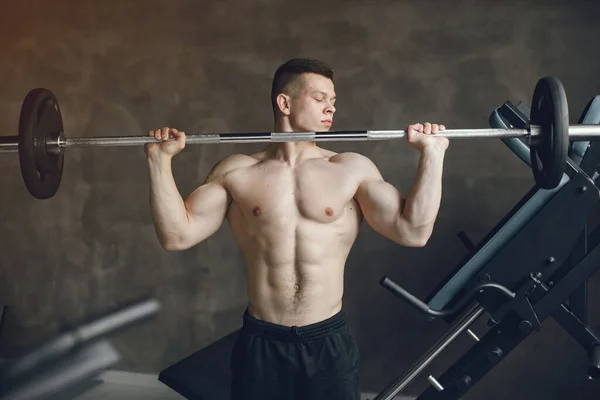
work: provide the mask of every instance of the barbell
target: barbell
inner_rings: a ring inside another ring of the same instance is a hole
[[[65,138],[62,117],[58,100],[49,89],[37,88],[30,91],[25,97],[20,114],[18,136],[0,137],[0,153],[18,152],[22,176],[27,189],[32,196],[38,199],[46,199],[54,196],[60,185],[64,163],[64,155],[67,148],[77,147],[120,146],[135,146],[159,141],[151,136],[124,136]],[[567,98],[562,84],[556,77],[545,77],[538,80],[533,95],[529,125],[523,129],[448,129],[436,134],[452,139],[520,138],[529,140],[533,174],[537,185],[550,190],[558,185],[564,173],[570,140],[591,140],[600,135],[600,127],[596,125],[570,125]],[[402,130],[365,130],[359,131],[297,132],[212,133],[192,134],[186,135],[186,144],[204,144],[313,141],[321,142],[375,140],[388,140],[404,138],[407,133]]]

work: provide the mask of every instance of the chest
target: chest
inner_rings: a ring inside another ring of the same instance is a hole
[[[353,206],[353,198],[358,185],[355,178],[340,165],[319,160],[294,167],[277,164],[258,165],[243,171],[237,171],[230,176],[226,184],[235,204],[245,216],[262,220],[272,218],[292,217],[296,215],[321,222],[330,222],[336,220],[342,216],[346,208]]]

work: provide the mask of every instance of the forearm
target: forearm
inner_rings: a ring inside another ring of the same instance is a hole
[[[414,183],[407,195],[401,213],[401,218],[411,226],[417,229],[421,229],[428,236],[432,229],[440,207],[442,191],[443,160],[445,155],[445,150],[435,147],[424,149],[421,155]]]
[[[147,159],[149,163],[150,197],[150,205],[152,218],[159,241],[164,248],[171,248],[181,241],[184,236],[189,224],[188,214],[183,200],[177,188],[172,172],[171,163],[171,159],[166,157],[151,157]]]

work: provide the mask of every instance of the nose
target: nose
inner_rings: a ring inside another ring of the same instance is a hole
[[[335,106],[331,103],[328,103],[328,104],[325,110],[326,113],[329,114],[333,115],[336,111],[336,110]]]

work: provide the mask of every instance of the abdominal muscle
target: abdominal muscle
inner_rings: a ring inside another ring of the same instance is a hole
[[[342,307],[344,272],[345,263],[352,244],[358,233],[358,216],[357,207],[351,204],[337,220],[329,223],[322,223],[299,216],[283,218],[269,221],[247,221],[241,213],[234,210],[230,213],[229,223],[244,254],[247,270],[249,304],[248,311],[253,317],[269,322],[287,326],[302,326],[318,322],[328,318],[340,311]]]

